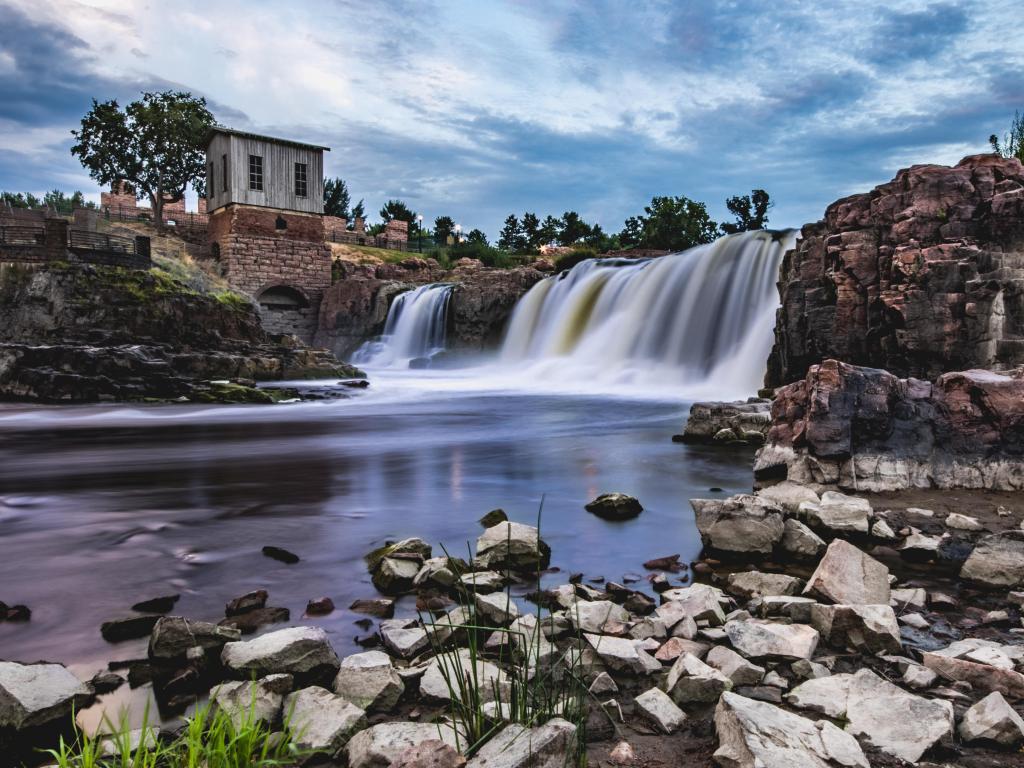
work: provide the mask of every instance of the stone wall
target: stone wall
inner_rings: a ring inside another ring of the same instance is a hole
[[[884,491],[908,488],[971,488],[1005,490],[1024,490],[1024,367],[1002,374],[977,370],[941,374],[933,383],[915,378],[900,378],[885,371],[828,360],[810,368],[805,379],[780,389],[772,405],[772,424],[765,447],[758,452],[754,473],[763,479],[782,477],[798,482],[827,484],[858,491]]]
[[[900,171],[894,180],[864,194],[853,195],[829,205],[823,221],[805,226],[796,249],[785,255],[780,277],[781,304],[775,330],[776,342],[769,361],[766,385],[773,387],[803,378],[809,366],[828,358],[884,368],[899,375],[932,378],[945,371],[969,368],[1010,369],[1024,362],[1024,167],[1019,161],[987,154],[964,158],[955,168],[927,164]]]

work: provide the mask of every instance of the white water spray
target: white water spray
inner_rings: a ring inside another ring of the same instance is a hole
[[[447,329],[447,313],[453,285],[449,284],[429,284],[401,294],[394,299],[388,311],[383,335],[378,340],[365,342],[352,356],[352,363],[379,368],[407,368],[412,360],[419,358],[428,358],[445,348]]]
[[[782,254],[794,245],[795,233],[759,231],[730,236],[676,254],[647,260],[593,259],[579,263],[571,271],[542,280],[521,299],[512,316],[501,353],[502,363],[529,371],[531,377],[555,383],[606,383],[684,387],[689,395],[720,398],[753,394],[761,385],[773,337],[774,314],[779,302],[776,286]]]

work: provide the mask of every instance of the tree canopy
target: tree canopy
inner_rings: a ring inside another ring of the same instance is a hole
[[[380,218],[386,223],[395,220],[403,221],[407,222],[411,225],[416,218],[415,212],[410,209],[404,201],[393,199],[388,201],[380,210]]]
[[[628,218],[620,235],[621,242],[626,245],[677,251],[712,241],[718,237],[718,226],[711,218],[704,203],[681,196],[677,197],[661,196],[652,198],[650,205],[645,206],[644,215]]]
[[[324,214],[347,219],[351,217],[350,205],[351,201],[349,190],[345,181],[340,178],[324,178]]]
[[[133,101],[122,110],[116,101],[96,102],[82,119],[80,130],[71,132],[77,140],[70,152],[78,157],[93,179],[105,187],[119,181],[128,182],[139,195],[148,196],[156,221],[161,224],[163,205],[183,200],[187,187],[192,186],[199,195],[205,195],[205,135],[215,121],[203,98],[196,98],[189,93],[169,90],[161,92],[145,92],[140,100]]]
[[[768,221],[767,211],[774,205],[770,200],[769,194],[763,189],[753,189],[750,195],[736,196],[728,198],[726,202],[727,209],[736,217],[735,223],[724,223],[720,225],[723,234],[731,234],[748,231],[764,229]]]
[[[1008,158],[1015,157],[1024,163],[1024,120],[1019,111],[1016,110],[1009,132],[1004,135],[1002,141],[995,133],[990,136],[989,141],[994,152]]]
[[[437,216],[434,221],[434,225],[433,229],[435,242],[439,245],[445,244],[454,231],[455,223],[452,217],[448,216]]]

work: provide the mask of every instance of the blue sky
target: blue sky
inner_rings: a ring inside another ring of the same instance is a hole
[[[725,219],[724,198],[762,186],[776,201],[771,224],[791,227],[820,218],[828,202],[885,181],[899,168],[920,162],[954,163],[966,154],[987,150],[987,136],[1006,130],[1015,109],[1024,109],[1024,35],[1018,34],[1019,0],[980,2],[700,2],[561,2],[554,0],[438,2],[262,2],[255,0],[140,2],[132,0],[0,0],[0,189],[39,191],[54,187],[99,192],[69,153],[70,133],[93,98],[131,100],[143,89],[184,88],[205,96],[223,124],[330,145],[326,172],[344,177],[373,213],[389,197],[400,197],[429,219],[442,213],[495,237],[506,214],[530,209],[542,215],[572,209],[615,232],[654,195],[684,195],[706,201],[715,217]]]

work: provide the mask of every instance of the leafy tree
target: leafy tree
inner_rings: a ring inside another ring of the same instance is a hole
[[[527,246],[527,239],[525,235],[518,219],[514,214],[510,214],[506,219],[498,241],[498,248],[509,253],[519,253],[524,251]]]
[[[718,226],[710,217],[704,204],[685,197],[672,197],[664,196],[652,198],[651,204],[644,209],[644,215],[626,221],[626,225],[620,236],[623,242],[644,247],[677,251],[713,241],[718,235]]]
[[[526,241],[526,249],[529,252],[537,252],[541,244],[540,237],[540,230],[541,224],[536,214],[529,212],[525,212],[522,217],[521,224],[522,233]]]
[[[346,182],[340,178],[324,178],[324,214],[326,215],[349,219],[351,215],[349,207],[351,202],[350,195]]]
[[[348,222],[347,229],[350,230],[355,230],[355,219],[363,219],[365,223],[365,209],[364,200],[360,199],[358,203],[351,208],[351,217]]]
[[[562,225],[560,220],[548,214],[541,224],[538,232],[539,242],[543,246],[554,242],[559,241]]]
[[[435,218],[434,225],[434,235],[435,243],[442,245],[446,243],[448,238],[453,234],[455,226],[454,220],[449,216],[440,216]]]
[[[203,98],[197,98],[186,92],[166,91],[158,93],[144,92],[142,99],[129,103],[122,112],[117,101],[93,102],[92,108],[81,120],[81,130],[71,132],[78,141],[70,151],[79,158],[94,180],[105,187],[119,180],[128,182],[139,196],[148,196],[156,223],[162,225],[164,205],[181,201],[189,185],[201,195],[205,194],[205,135],[215,121]]]
[[[735,223],[721,223],[721,229],[724,234],[732,234],[740,232],[763,229],[768,222],[767,212],[773,205],[767,192],[762,189],[753,189],[750,195],[729,197],[726,203],[727,208],[736,218]]]
[[[1009,131],[1001,141],[996,134],[990,136],[989,141],[994,152],[1008,158],[1015,157],[1024,163],[1024,120],[1019,111],[1016,111]]]
[[[466,243],[475,244],[488,245],[488,240],[485,233],[479,229],[473,229],[466,235]]]
[[[37,208],[41,206],[41,200],[31,193],[20,193],[2,192],[0,195],[0,201],[14,208],[26,209],[27,208]]]
[[[581,241],[592,233],[592,229],[586,222],[582,220],[578,213],[574,211],[568,211],[563,214],[561,221],[561,227],[557,237],[559,244],[565,246],[569,246]]]
[[[411,225],[416,218],[416,214],[402,201],[395,199],[387,201],[380,211],[381,219],[386,223],[394,220],[405,221]]]

